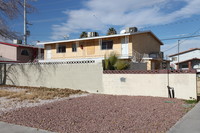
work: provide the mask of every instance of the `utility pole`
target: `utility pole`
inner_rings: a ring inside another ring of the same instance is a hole
[[[24,45],[27,45],[27,17],[26,4],[26,0],[24,0]]]
[[[179,68],[179,52],[180,44],[180,40],[178,40],[178,70]]]

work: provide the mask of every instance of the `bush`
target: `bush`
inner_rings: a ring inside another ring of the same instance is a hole
[[[115,70],[124,70],[128,68],[129,67],[129,63],[126,61],[119,60],[115,63],[114,68],[115,66]]]
[[[124,61],[117,58],[119,57],[114,53],[111,53],[107,59],[106,55],[104,58],[105,58],[103,62],[103,66],[104,70],[124,70],[128,68],[129,66],[129,65],[128,61]]]

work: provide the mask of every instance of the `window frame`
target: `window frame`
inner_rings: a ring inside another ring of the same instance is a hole
[[[72,44],[72,52],[77,52],[77,44],[73,43],[75,44]],[[74,46],[76,47],[73,47]]]
[[[181,64],[181,68],[184,69],[190,68],[189,67],[189,65],[187,64]]]
[[[21,55],[24,56],[29,56],[29,53],[27,49],[21,49]]]
[[[102,40],[101,43],[101,50],[112,50],[113,48],[113,43],[114,45],[113,40]],[[112,47],[109,46],[110,44],[111,46]],[[104,47],[105,45],[105,49]]]
[[[66,45],[64,44],[57,44],[56,53],[66,53]]]

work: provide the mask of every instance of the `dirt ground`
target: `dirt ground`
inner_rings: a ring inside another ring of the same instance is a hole
[[[19,108],[26,107],[31,107],[45,104],[49,103],[66,99],[74,97],[76,97],[88,95],[88,93],[79,90],[63,89],[50,88],[38,87],[34,87],[6,86],[2,86],[1,84],[0,89],[0,114],[11,111],[11,110],[15,110]]]
[[[139,133],[148,132],[165,132],[171,128],[186,112],[187,109],[183,100],[178,99],[174,99],[155,97],[133,96],[122,96],[104,95],[90,94],[90,95],[82,97],[64,99],[60,101],[57,101],[33,107],[20,108],[0,115],[0,121],[3,121],[20,125],[23,125],[56,132],[67,133],[110,133],[108,132],[117,133],[131,133],[135,132]]]

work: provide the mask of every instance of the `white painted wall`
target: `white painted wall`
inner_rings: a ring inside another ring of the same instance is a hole
[[[103,77],[103,88],[104,86],[103,92],[106,94],[122,95],[143,96],[151,96],[164,97],[168,97],[168,87],[167,89],[168,83],[168,75],[166,74],[104,74]],[[178,98],[184,99],[197,98],[196,87],[196,74],[169,74],[169,85],[170,87],[174,87],[175,93],[175,97]]]
[[[1,44],[0,45],[0,56],[5,57],[3,58],[7,58],[11,60],[17,61],[17,47],[7,45]]]
[[[192,51],[182,54],[179,55],[179,62],[180,62],[194,58],[200,58],[200,50],[195,50],[193,51]],[[175,65],[175,68],[177,68],[177,66],[175,64],[178,63],[178,59],[178,55],[172,57],[169,57],[171,61],[172,60],[170,63],[170,64],[174,64]],[[175,61],[173,61],[172,58],[175,57],[177,58],[177,60]]]

